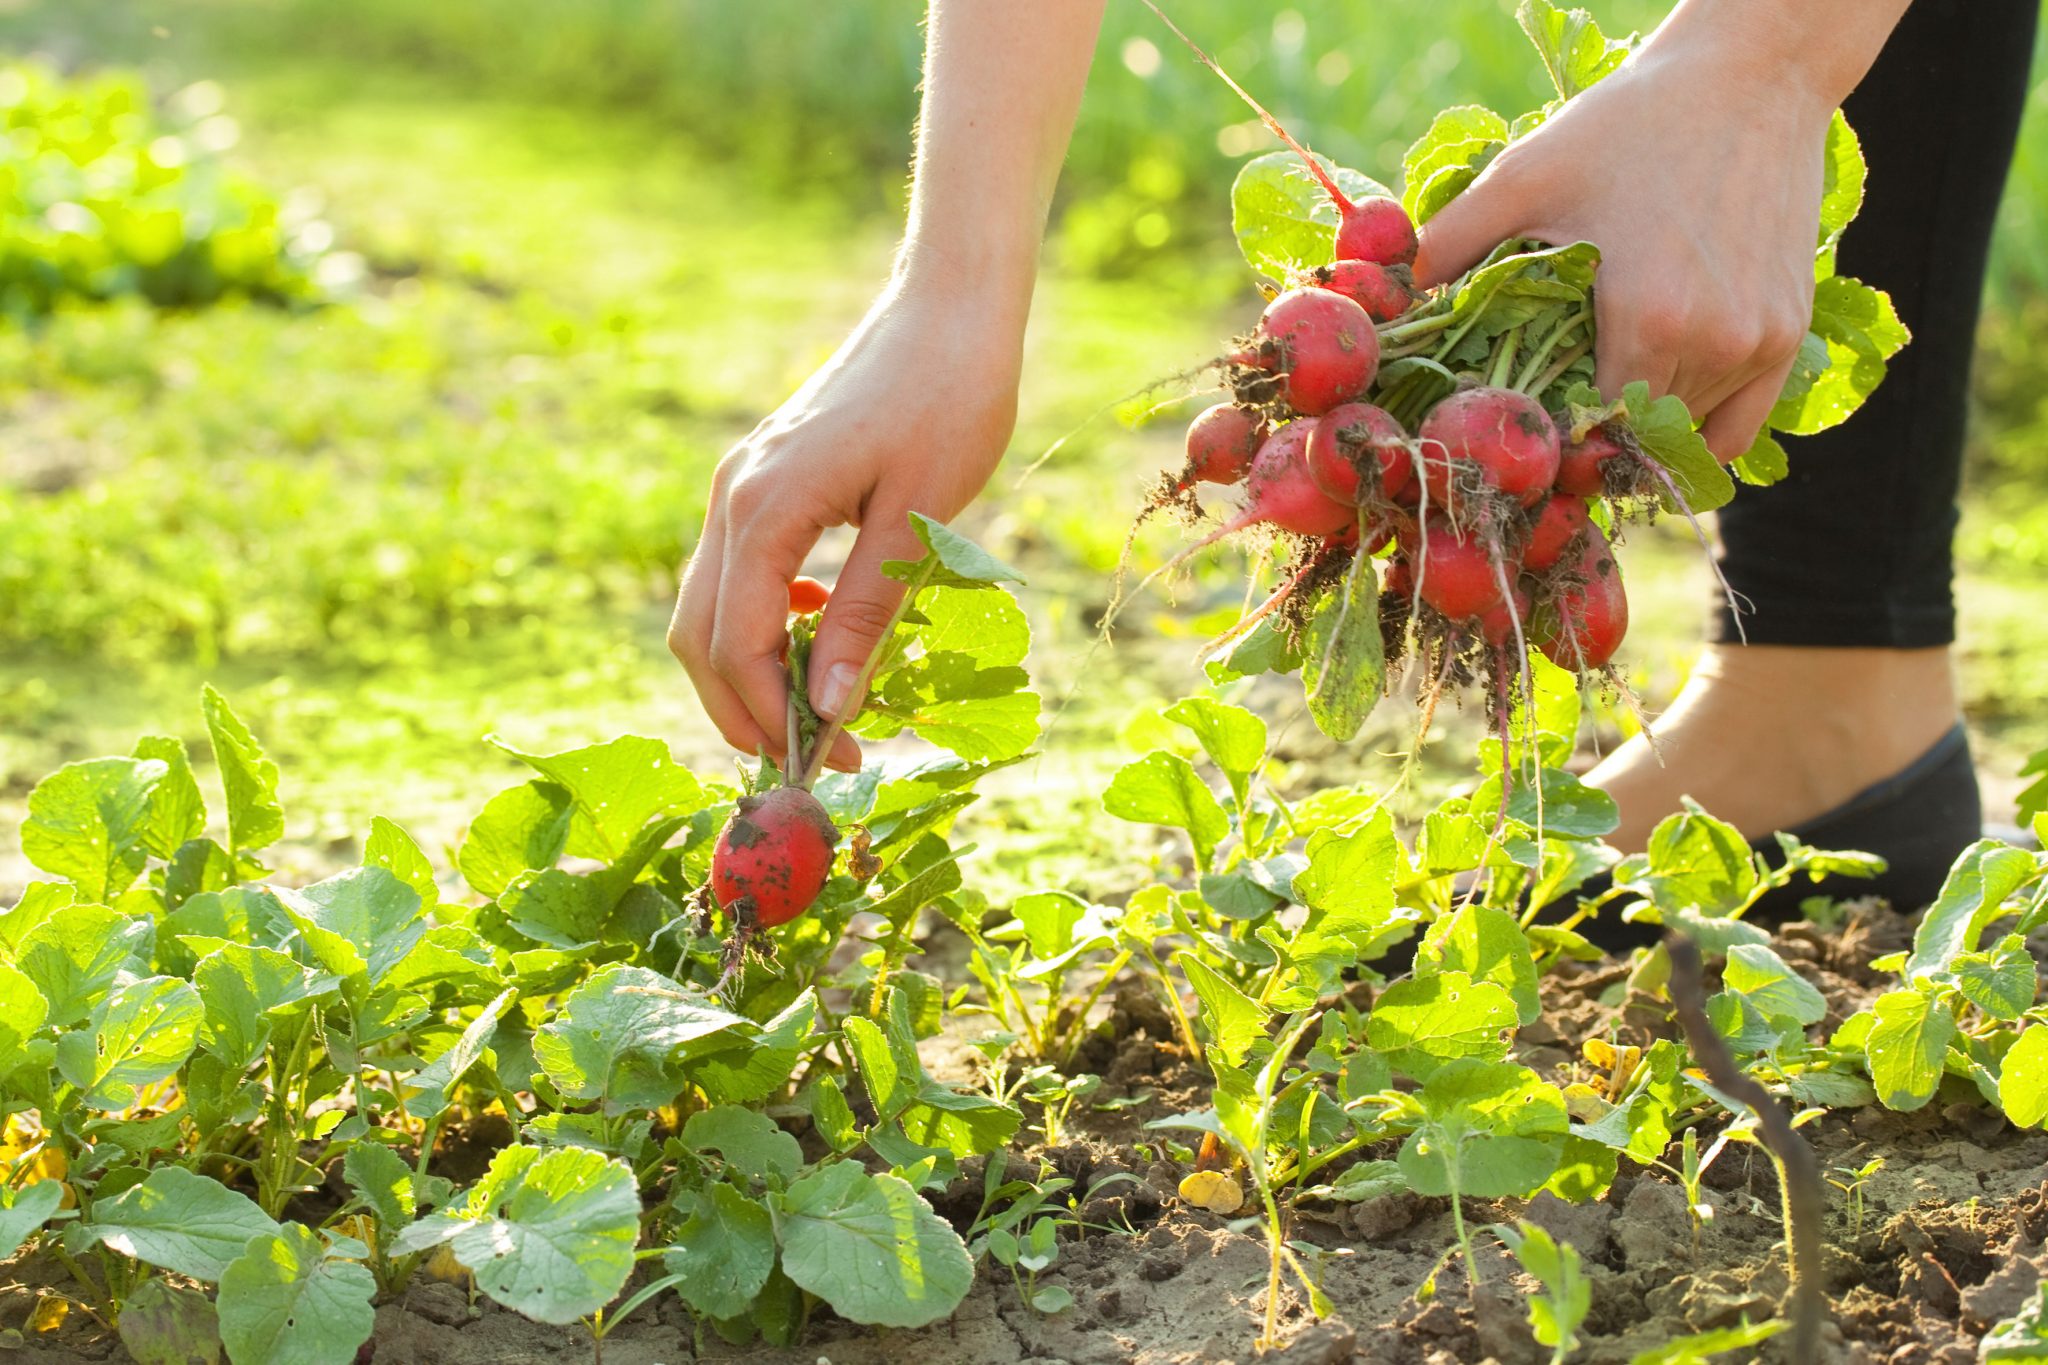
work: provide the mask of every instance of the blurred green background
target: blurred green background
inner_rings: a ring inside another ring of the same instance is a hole
[[[903,196],[921,38],[916,0],[0,0],[0,269],[0,891],[20,879],[11,833],[28,788],[50,766],[194,720],[198,680],[219,680],[281,756],[303,859],[331,857],[375,810],[443,840],[499,781],[500,759],[476,741],[494,727],[530,748],[635,730],[667,736],[691,762],[725,761],[661,643],[669,594],[716,456],[829,352],[884,277]],[[1215,564],[1173,599],[1148,599],[1104,667],[1092,634],[1130,524],[1099,509],[1129,505],[1178,446],[1170,407],[1149,425],[1130,393],[1205,359],[1256,307],[1228,237],[1227,190],[1236,164],[1271,141],[1135,0],[1113,0],[1048,245],[1013,459],[968,527],[1029,569],[1042,689],[1062,708],[1046,754],[999,803],[1014,875],[1044,880],[1108,858],[1083,820],[1130,716],[1198,682],[1189,652],[1242,597],[1242,564]],[[1995,800],[2024,753],[2048,740],[2048,642],[2038,625],[2048,574],[2043,363],[2031,343],[2048,323],[2048,84],[2038,85],[2008,199],[1990,288],[1964,536],[1966,684]],[[1510,112],[1538,104],[1546,87],[1504,0],[1304,0],[1290,7],[1179,0],[1175,16],[1321,151],[1392,181],[1404,147],[1443,105],[1479,101]],[[1631,669],[1654,710],[1682,677],[1706,599],[1697,550],[1661,535],[1631,544]],[[1385,781],[1412,737],[1412,714],[1389,702],[1367,741],[1340,753],[1291,724],[1282,751],[1307,778]],[[1595,7],[1609,29],[1652,26],[1665,5],[1622,0]],[[1174,538],[1165,527],[1138,541],[1141,564]],[[1020,483],[1023,466],[1064,436],[1056,458]]]

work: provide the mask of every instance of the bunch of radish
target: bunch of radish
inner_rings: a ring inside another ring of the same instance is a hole
[[[1360,573],[1369,570],[1362,611],[1377,611],[1378,638],[1324,631],[1325,647],[1374,656],[1345,675],[1383,687],[1388,663],[1409,656],[1424,666],[1426,706],[1449,683],[1486,678],[1502,724],[1533,648],[1567,670],[1614,679],[1610,665],[1628,630],[1628,602],[1613,542],[1622,526],[1665,509],[1685,514],[1720,503],[1733,488],[1680,403],[1637,384],[1609,403],[1592,387],[1594,245],[1506,241],[1462,278],[1425,292],[1414,287],[1417,227],[1403,203],[1361,176],[1319,160],[1191,42],[1293,153],[1259,158],[1240,176],[1237,230],[1268,299],[1255,327],[1232,342],[1215,366],[1228,397],[1198,413],[1187,430],[1185,467],[1166,479],[1148,511],[1173,506],[1196,519],[1211,490],[1237,488],[1235,509],[1158,571],[1163,574],[1205,548],[1233,536],[1282,547],[1287,557],[1278,587],[1211,646],[1227,665],[1259,629],[1289,638],[1288,662],[1327,674],[1329,661],[1301,657],[1310,621],[1340,599],[1355,623]],[[1410,177],[1453,164],[1425,139],[1409,156]],[[1259,224],[1260,205],[1293,196],[1287,211]],[[1450,141],[1452,154],[1487,157]],[[1423,194],[1417,211],[1442,206]]]

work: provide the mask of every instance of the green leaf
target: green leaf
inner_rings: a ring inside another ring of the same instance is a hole
[[[228,942],[199,960],[192,976],[205,1009],[199,1041],[232,1070],[239,1072],[261,1055],[272,1037],[272,1016],[326,992],[335,984],[335,978],[309,971],[285,953],[265,947]]]
[[[1418,969],[1425,967],[1439,973],[1456,970],[1476,981],[1490,982],[1504,989],[1515,1002],[1520,1024],[1532,1023],[1542,1014],[1536,967],[1527,940],[1516,918],[1502,910],[1467,903],[1450,915],[1438,919],[1430,927],[1417,954]]]
[[[1735,1326],[1715,1329],[1676,1338],[1632,1356],[1628,1365],[1710,1365],[1714,1359],[1728,1353],[1760,1344],[1782,1333],[1791,1325],[1782,1319],[1756,1324],[1745,1323]]]
[[[1915,932],[1914,945],[1903,974],[1912,981],[1948,971],[1959,955],[1977,950],[1982,931],[2002,913],[2002,903],[2032,877],[2036,868],[2032,855],[1994,840],[1982,838],[1963,851],[1954,863],[1934,904],[1928,908]]]
[[[1948,1047],[1956,1031],[1954,1017],[1948,1007],[1915,990],[1895,990],[1879,997],[1872,1006],[1874,1021],[1864,1045],[1869,1074],[1883,1104],[1895,1110],[1917,1110],[1933,1097],[1941,1079]]]
[[[665,1269],[681,1277],[675,1289],[694,1312],[716,1318],[735,1318],[749,1310],[775,1267],[776,1251],[773,1218],[768,1209],[726,1183],[718,1182],[695,1194],[687,1193],[677,1200],[678,1212],[687,1211],[689,1216],[676,1231],[673,1246],[662,1255]]]
[[[0,1182],[0,1262],[11,1260],[30,1236],[37,1232],[59,1209],[65,1193],[64,1183],[56,1180],[46,1180],[19,1188]]]
[[[1864,197],[1867,169],[1858,138],[1838,108],[1832,118],[1825,140],[1823,195],[1819,219],[1819,243],[1817,253],[1823,278],[1834,273],[1834,254],[1842,232],[1860,211]]]
[[[425,910],[418,892],[382,867],[355,868],[298,891],[279,889],[275,894],[318,963],[344,980],[363,979],[372,984],[382,981],[419,941],[425,931]]]
[[[11,1059],[19,1057],[29,1041],[41,1030],[49,1015],[48,1003],[32,978],[0,961],[0,1058]],[[0,1060],[0,1080],[13,1063]]]
[[[515,989],[506,989],[477,1015],[450,1046],[424,1067],[401,1082],[405,1112],[417,1119],[430,1119],[444,1112],[452,1102],[451,1092],[483,1058],[497,1030],[500,1019],[519,997]]]
[[[973,1278],[972,1261],[958,1235],[906,1182],[890,1174],[870,1175],[848,1160],[826,1166],[794,1183],[778,1201],[783,1272],[800,1287],[825,1300],[842,1318],[869,1325],[919,1327],[948,1317],[965,1297]]]
[[[1209,1033],[1210,1047],[1232,1066],[1241,1065],[1252,1044],[1266,1036],[1267,1011],[1208,966],[1192,952],[1182,952],[1175,959],[1201,1002],[1200,1016]]]
[[[370,837],[366,840],[363,858],[364,865],[382,868],[413,888],[425,905],[432,907],[440,899],[432,865],[415,840],[401,826],[383,817],[372,817]]]
[[[1998,1086],[1999,1103],[2009,1119],[2020,1128],[2035,1128],[2048,1121],[2048,1027],[2037,1025],[2024,1030],[2002,1058]]]
[[[550,755],[525,754],[493,736],[490,742],[530,766],[568,795],[572,807],[566,852],[611,863],[624,855],[642,829],[655,818],[689,815],[705,807],[711,799],[695,775],[674,760],[666,742],[629,735],[601,744]],[[547,831],[509,825],[496,828],[489,851],[479,850],[479,868],[488,879],[520,856],[531,857],[536,843],[544,841]],[[504,814],[510,817],[535,817],[536,802],[529,798]]]
[[[1585,9],[1560,9],[1546,0],[1522,0],[1515,16],[1537,51],[1560,99],[1568,100],[1618,69],[1635,45],[1633,39],[1622,41],[1609,40]]]
[[[926,549],[925,557],[915,561],[884,561],[882,573],[897,580],[926,587],[984,588],[1003,583],[1024,583],[1022,575],[946,525],[914,511],[910,515],[910,525]]]
[[[1321,185],[1290,151],[1265,154],[1241,166],[1232,189],[1233,228],[1246,260],[1256,270],[1283,284],[1292,272],[1329,264],[1333,259],[1339,211]],[[1392,197],[1391,192],[1362,173],[1318,159],[1353,202],[1370,197]]]
[[[644,968],[615,965],[603,969],[568,995],[556,1017],[541,1027],[534,1039],[534,1058],[564,1098],[579,1101],[601,1100],[610,1114],[671,1103],[688,1082],[684,1064],[693,1053],[709,1052],[725,1041],[723,1035],[750,1036],[750,1022],[719,1007],[709,995]]]
[[[362,1202],[378,1225],[380,1242],[389,1242],[411,1223],[418,1211],[412,1169],[388,1147],[374,1142],[358,1141],[349,1145],[343,1159],[343,1176],[349,1187]]]
[[[1818,1024],[1827,1016],[1827,1002],[1818,988],[1801,976],[1769,946],[1739,944],[1728,948],[1723,980],[1726,988],[1740,994],[1767,1016],[1787,1016],[1806,1026]]]
[[[1767,486],[1781,481],[1789,472],[1789,459],[1783,446],[1777,441],[1768,428],[1760,429],[1750,449],[1730,466],[1731,471],[1741,482],[1754,486]]]
[[[137,1365],[218,1365],[222,1347],[215,1305],[201,1292],[173,1287],[158,1277],[144,1281],[124,1300],[116,1326],[122,1343]]]
[[[29,795],[27,817],[20,829],[22,851],[31,863],[47,872],[71,879],[83,901],[109,901],[128,890],[147,864],[152,827],[150,818],[153,793],[170,771],[162,761],[121,758],[101,758],[67,765],[38,784]]]
[[[1487,339],[1524,324],[1545,323],[1586,300],[1592,289],[1600,260],[1598,247],[1583,241],[1560,246],[1528,247],[1495,255],[1460,281],[1453,302],[1453,313],[1461,325],[1469,325],[1466,345],[1475,345],[1483,355]]]
[[[1379,619],[1379,584],[1368,555],[1355,554],[1341,589],[1323,594],[1303,632],[1303,687],[1310,716],[1322,734],[1341,743],[1354,738],[1386,687],[1384,649]]]
[[[1497,984],[1473,981],[1466,973],[1456,971],[1394,982],[1381,994],[1368,1023],[1368,1043],[1401,1072],[1425,1081],[1443,1064],[1469,1058],[1498,1062],[1507,1055],[1510,1034],[1520,1018],[1513,997]]]
[[[411,1225],[398,1239],[396,1251],[407,1255],[446,1242],[458,1261],[472,1271],[480,1288],[499,1303],[537,1321],[565,1326],[596,1311],[615,1299],[633,1270],[641,1207],[632,1171],[625,1163],[588,1149],[514,1146],[499,1150],[486,1173],[458,1208]]]
[[[1562,1092],[1543,1081],[1530,1069],[1511,1063],[1460,1058],[1436,1070],[1417,1094],[1425,1118],[1396,1155],[1401,1168],[1418,1194],[1486,1198],[1526,1197],[1542,1186],[1558,1165],[1570,1124]]]
[[[186,843],[201,838],[205,831],[206,813],[203,797],[196,782],[184,744],[174,737],[151,736],[140,739],[132,755],[136,760],[162,762],[166,772],[152,790],[143,842],[151,856],[170,861]]]
[[[1206,870],[1217,846],[1231,833],[1228,813],[1185,758],[1162,751],[1155,751],[1119,769],[1102,798],[1105,811],[1127,821],[1179,828],[1189,833],[1198,865]]]
[[[2037,965],[2022,936],[2016,933],[2007,935],[1990,951],[1960,954],[1952,963],[1955,982],[1962,995],[1992,1018],[2003,1020],[2017,1020],[2034,1002],[2037,986]]]
[[[1591,1311],[1591,1283],[1584,1277],[1578,1252],[1570,1243],[1558,1243],[1545,1228],[1526,1220],[1503,1234],[1521,1266],[1543,1285],[1545,1292],[1528,1299],[1528,1312],[1536,1342],[1558,1349],[1560,1359],[1578,1348],[1576,1333]]]
[[[1612,832],[1619,824],[1618,808],[1611,796],[1597,788],[1589,786],[1572,774],[1555,768],[1540,769],[1540,803],[1537,789],[1519,777],[1506,803],[1506,816],[1534,833],[1539,828],[1546,838],[1595,839]],[[1485,778],[1469,800],[1472,812],[1490,814],[1501,810],[1501,776],[1497,771]],[[1490,745],[1497,757],[1498,744]]]
[[[816,1041],[813,1027],[817,1006],[816,992],[807,989],[761,1028],[759,1037],[747,1045],[711,1054],[693,1062],[691,1078],[714,1102],[751,1103],[763,1100],[785,1086],[800,1055]]]
[[[1246,780],[1257,772],[1264,759],[1268,735],[1265,721],[1249,709],[1204,697],[1188,697],[1175,702],[1162,713],[1166,719],[1184,727],[1194,735],[1211,761],[1231,780],[1233,790],[1242,794]]]
[[[750,1179],[790,1179],[803,1165],[803,1153],[797,1141],[765,1114],[735,1105],[720,1105],[694,1113],[685,1123],[681,1133],[682,1143],[696,1151],[716,1151],[729,1165]]]
[[[1438,113],[1426,133],[1407,149],[1403,162],[1403,205],[1418,227],[1442,204],[1432,204],[1423,212],[1424,187],[1443,172],[1463,173],[1468,181],[1507,144],[1509,125],[1500,115],[1479,105],[1454,106]]]
[[[1038,736],[1040,702],[1022,665],[1030,645],[1030,626],[1022,609],[1007,592],[935,587],[919,595],[917,623],[902,628],[897,639],[901,657],[875,679],[867,705],[851,728],[865,737],[888,738],[907,729],[971,762],[1001,762],[1024,754]]]
[[[14,965],[29,978],[47,1003],[47,1025],[66,1029],[82,1020],[104,996],[120,972],[148,973],[155,927],[147,918],[124,916],[98,905],[73,905],[33,928],[21,938]]]
[[[95,1201],[86,1233],[116,1252],[196,1280],[216,1283],[228,1267],[244,1251],[253,1237],[277,1235],[279,1227],[248,1197],[180,1167],[164,1166],[150,1172],[146,1179],[113,1197]]]
[[[374,1328],[376,1283],[369,1270],[350,1261],[325,1257],[319,1236],[305,1226],[290,1223],[274,1234],[254,1239],[222,1275],[217,1305],[221,1337],[233,1360],[279,1365],[350,1365]]]
[[[231,851],[238,856],[268,847],[284,836],[284,815],[276,794],[278,769],[246,726],[221,695],[209,685],[202,690],[202,708],[225,791]]]
[[[1694,427],[1693,417],[1680,399],[1670,393],[1652,402],[1648,382],[1638,381],[1626,385],[1621,398],[1627,412],[1623,421],[1643,454],[1668,476],[1673,489],[1660,491],[1660,500],[1668,512],[1697,514],[1722,507],[1733,497],[1734,484],[1727,470],[1717,461]]]
[[[523,871],[552,868],[566,850],[574,804],[567,790],[551,782],[532,780],[501,792],[492,798],[472,822],[457,857],[458,868],[470,886],[485,897],[497,897]]]
[[[1885,376],[1889,360],[1910,338],[1887,293],[1845,276],[1831,276],[1817,282],[1808,346],[1802,349],[1802,359],[1767,421],[1770,427],[1797,435],[1810,435],[1840,424],[1861,407]],[[1824,350],[1825,364],[1817,368],[1813,360]]]
[[[95,1008],[87,1031],[63,1035],[57,1043],[57,1065],[65,1080],[79,1089],[81,1102],[94,1109],[115,1110],[137,1104],[139,1090],[173,1076],[195,1049],[204,1008],[197,991],[186,981],[162,976],[139,979],[115,989]]]
[[[1707,917],[1725,916],[1745,904],[1758,883],[1755,857],[1747,842],[1734,827],[1712,817],[1688,799],[1684,810],[1664,819],[1655,827],[1646,853],[1648,870],[1645,886],[1648,897],[1663,911],[1693,910]]]

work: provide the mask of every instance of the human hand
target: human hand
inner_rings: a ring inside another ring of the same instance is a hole
[[[789,587],[823,530],[853,524],[861,531],[833,590],[810,655],[809,690],[813,706],[828,718],[857,708],[861,699],[845,695],[900,600],[902,585],[879,572],[886,559],[917,559],[923,550],[907,520],[913,510],[944,520],[958,514],[984,485],[1000,460],[1014,424],[1023,319],[960,283],[898,279],[839,351],[796,393],[722,458],[713,479],[704,529],[685,572],[668,640],[728,744],[742,751],[785,757],[787,680],[783,663]],[[859,748],[842,733],[828,758],[833,767],[857,769]]]
[[[1590,240],[1603,252],[1596,294],[1597,386],[1611,400],[1628,381],[1647,380],[1653,396],[1676,393],[1693,413],[1711,450],[1725,463],[1749,449],[1784,385],[1811,316],[1826,131],[1835,101],[1723,26],[1674,23],[1659,31],[1616,72],[1568,102],[1550,121],[1505,149],[1467,190],[1422,227],[1416,275],[1426,287],[1454,279],[1505,239],[1524,237],[1556,244]]]

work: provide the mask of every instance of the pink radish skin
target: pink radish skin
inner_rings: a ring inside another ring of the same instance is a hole
[[[1271,357],[1270,370],[1285,375],[1288,403],[1297,413],[1317,416],[1362,395],[1370,386],[1378,369],[1378,337],[1363,307],[1343,295],[1321,288],[1302,288],[1285,292],[1268,304],[1257,329],[1261,357]]]
[[[1586,503],[1580,498],[1558,493],[1546,501],[1536,513],[1521,560],[1523,568],[1539,572],[1553,567],[1563,555],[1575,537],[1592,526]]]
[[[1369,260],[1341,259],[1314,272],[1315,281],[1320,286],[1342,294],[1360,304],[1375,323],[1389,322],[1405,313],[1415,302],[1416,294],[1386,267]]]
[[[1248,500],[1243,512],[1233,520],[1236,529],[1255,524],[1268,524],[1283,530],[1316,537],[1329,537],[1357,520],[1355,508],[1334,501],[1319,491],[1310,475],[1306,453],[1317,422],[1301,420],[1280,428],[1266,439],[1255,458],[1246,481]]]
[[[1395,418],[1375,405],[1351,402],[1331,410],[1318,421],[1308,443],[1307,459],[1311,476],[1325,495],[1342,503],[1360,503],[1361,469],[1376,465],[1379,474],[1374,486],[1379,497],[1391,501],[1412,478],[1412,464],[1407,435]]]
[[[1477,617],[1502,601],[1501,590],[1493,568],[1493,556],[1479,538],[1460,535],[1447,520],[1431,516],[1426,527],[1426,536],[1420,531],[1403,538],[1403,548],[1419,562],[1419,590],[1422,600],[1450,619],[1462,621]]]
[[[1628,630],[1628,607],[1619,566],[1605,537],[1594,527],[1578,564],[1586,583],[1559,594],[1537,630],[1537,647],[1557,665],[1580,671],[1603,666],[1613,658]]]
[[[1419,434],[1423,475],[1432,501],[1456,513],[1452,474],[1461,461],[1477,467],[1484,482],[1529,506],[1540,500],[1554,485],[1559,465],[1559,442],[1554,424],[1536,401],[1514,390],[1478,387],[1459,391],[1437,404],[1424,419]]]
[[[1621,454],[1621,447],[1601,428],[1595,427],[1582,441],[1565,445],[1562,450],[1555,485],[1558,491],[1580,497],[1602,496],[1605,491],[1605,472],[1608,462]]]
[[[715,844],[711,866],[710,887],[720,907],[731,913],[742,899],[749,900],[755,920],[764,927],[778,926],[800,915],[814,903],[830,874],[839,833],[824,808],[809,792],[792,785],[741,798]]]
[[[1529,594],[1518,586],[1514,591],[1514,616],[1510,615],[1506,601],[1498,601],[1479,615],[1478,624],[1481,636],[1488,645],[1498,647],[1514,642],[1516,620],[1521,622],[1526,633],[1530,622],[1531,602]]]
[[[1184,488],[1197,481],[1228,485],[1241,482],[1247,474],[1261,442],[1265,422],[1255,409],[1220,403],[1201,412],[1190,425],[1186,440],[1187,464],[1179,484]]]
[[[1412,222],[1397,200],[1375,196],[1349,203],[1339,202],[1340,224],[1337,230],[1335,251],[1338,259],[1368,261],[1382,266],[1412,265],[1417,256],[1418,238]]]

